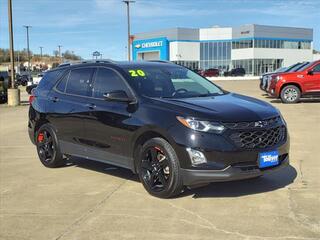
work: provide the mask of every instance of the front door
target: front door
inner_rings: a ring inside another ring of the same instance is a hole
[[[307,75],[307,79],[306,83],[307,85],[306,92],[312,94],[320,94],[320,64],[319,64],[315,66],[314,66],[312,70],[312,74],[311,75]]]
[[[124,80],[118,72],[110,68],[104,67],[99,67],[96,74],[93,83],[93,93],[90,103],[92,107],[89,116],[85,119],[86,137],[86,141],[92,150],[90,154],[93,158],[116,164],[125,167],[132,167],[133,162],[129,152],[130,146],[130,139],[133,133],[134,129],[131,125],[132,116],[133,112],[130,105],[124,102],[106,101],[103,96],[107,92],[118,90],[122,90],[126,91],[128,95],[132,94]]]

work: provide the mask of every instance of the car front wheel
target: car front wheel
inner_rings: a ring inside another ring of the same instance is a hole
[[[182,192],[183,186],[182,177],[180,173],[180,167],[178,158],[173,148],[167,141],[162,138],[154,138],[147,141],[142,147],[140,156],[138,169],[139,173],[139,177],[142,183],[145,188],[151,195],[162,198],[168,198],[176,196]]]
[[[281,94],[280,96],[283,103],[295,103],[299,102],[301,96],[301,92],[299,88],[297,86],[291,85],[287,85],[289,86],[286,86],[282,89]]]

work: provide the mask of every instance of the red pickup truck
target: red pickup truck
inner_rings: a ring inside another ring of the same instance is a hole
[[[320,60],[317,60],[308,64],[297,72],[285,72],[272,75],[272,79],[270,85],[268,89],[268,93],[272,96],[281,99],[283,103],[298,103],[301,97],[320,97]]]

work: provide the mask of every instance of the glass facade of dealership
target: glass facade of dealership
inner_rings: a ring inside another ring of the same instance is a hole
[[[244,68],[247,75],[252,75],[257,76],[267,72],[273,71],[281,67],[287,67],[298,62],[309,61],[313,60],[313,29],[309,28],[301,28],[263,25],[255,24],[247,24],[235,27],[220,27],[196,28],[172,28],[143,33],[135,34],[132,49],[133,60],[159,60],[170,61],[187,67],[191,69],[199,69],[203,70],[215,68],[220,70],[221,75],[235,68]]]
[[[278,68],[282,67],[283,59],[253,59],[235,60],[231,60],[231,53],[232,49],[259,48],[289,49],[311,49],[311,41],[303,41],[262,39],[246,39],[244,40],[210,41],[202,41],[200,44],[200,59],[199,68],[202,69],[216,68],[222,71],[228,71],[234,68],[244,68],[247,75],[260,75],[263,73],[276,70]]]

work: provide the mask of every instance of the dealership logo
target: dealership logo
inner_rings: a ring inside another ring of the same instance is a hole
[[[152,42],[147,42],[140,44],[136,44],[135,47],[136,49],[143,48],[147,48],[158,47],[162,47],[163,45],[163,41],[156,41]]]
[[[248,30],[246,31],[242,31],[241,34],[249,34],[251,32]]]

